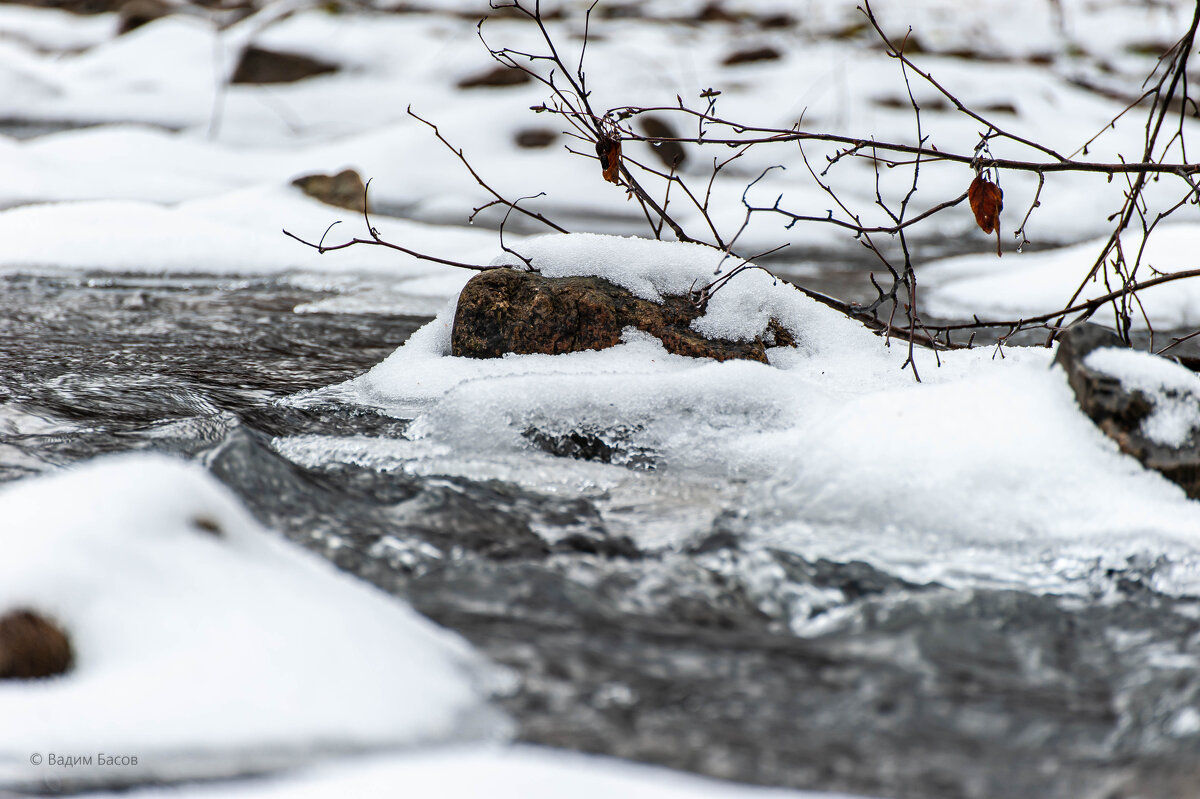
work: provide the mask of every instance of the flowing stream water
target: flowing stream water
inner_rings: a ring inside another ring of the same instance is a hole
[[[330,297],[294,279],[44,273],[0,277],[0,481],[10,481],[106,453],[150,448],[198,460],[238,494],[264,523],[403,599],[437,622],[458,631],[521,678],[514,692],[497,700],[516,719],[521,740],[641,760],[735,780],[886,796],[1074,799],[1200,796],[1200,598],[1163,594],[1154,585],[1155,561],[1096,570],[1091,594],[1064,596],[1011,587],[957,587],[913,583],[870,561],[834,562],[750,542],[737,522],[737,509],[719,489],[682,496],[657,484],[632,503],[604,492],[539,491],[496,477],[407,472],[320,456],[284,458],[280,441],[402,441],[408,422],[352,406],[280,400],[363,373],[404,341],[425,319],[376,313],[293,313],[295,307]],[[629,530],[677,523],[683,516],[699,532],[684,546],[649,547]],[[633,465],[627,471],[630,485],[653,478]],[[563,457],[564,469],[596,467]]]

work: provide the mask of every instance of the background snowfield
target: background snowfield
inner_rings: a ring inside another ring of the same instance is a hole
[[[365,232],[362,216],[305,197],[291,180],[350,167],[371,180],[372,223],[383,237],[422,252],[475,264],[515,264],[497,242],[495,208],[467,224],[471,210],[492,199],[411,110],[430,120],[500,192],[563,222],[567,237],[515,219],[504,239],[548,275],[601,275],[647,299],[685,292],[723,266],[711,248],[647,240],[639,213],[549,116],[528,111],[546,98],[539,85],[460,90],[456,84],[493,66],[476,34],[479,0],[428,0],[429,13],[336,12],[295,2],[270,25],[255,17],[222,29],[200,14],[176,14],[117,37],[117,17],[0,5],[0,273],[265,276],[334,293],[295,312],[416,314],[434,318],[361,377],[289,397],[288,406],[351,405],[412,421],[403,436],[280,435],[270,446],[298,465],[350,463],[388,473],[498,479],[550,495],[592,499],[608,524],[647,550],[685,551],[727,515],[752,545],[837,561],[866,560],[912,582],[1092,597],[1097,570],[1155,560],[1154,589],[1176,598],[1200,595],[1200,504],[1124,454],[1081,413],[1051,349],[1014,347],[916,355],[923,383],[901,367],[908,353],[758,269],[741,275],[716,294],[696,328],[709,335],[752,340],[775,317],[797,337],[798,348],[770,350],[770,364],[683,359],[634,329],[611,350],[483,361],[449,356],[453,301],[471,274],[372,246],[319,254],[282,234],[341,241]],[[825,797],[721,783],[617,761],[504,743],[511,727],[489,700],[510,677],[405,605],[282,543],[198,465],[145,454],[109,458],[0,489],[0,613],[35,606],[73,630],[76,671],[41,683],[0,683],[0,788],[90,788],[279,772],[261,780],[136,789],[129,797],[386,795],[510,796]],[[730,119],[911,143],[916,135],[902,72],[873,42],[851,0],[726,0],[725,9],[750,21],[699,25],[700,0],[650,0],[636,5],[643,18],[596,18],[586,52],[593,106],[696,104],[709,86],[722,90],[717,112]],[[880,0],[872,4],[891,36],[914,36],[921,63],[961,99],[1015,132],[1071,154],[1122,110],[1159,53],[1187,27],[1191,4],[1091,0],[980,2]],[[1033,315],[1060,307],[1092,264],[1124,185],[1086,174],[1050,178],[1026,230],[1037,249],[1019,253],[1008,235],[1033,200],[1037,180],[1005,173],[1004,258],[963,207],[932,219],[923,234],[956,257],[918,264],[926,312],[953,318]],[[742,190],[770,165],[749,198],[821,217],[832,202],[811,180],[796,150],[752,149],[713,182],[713,220],[728,235],[743,225]],[[1200,425],[1199,377],[1141,354],[1097,352],[1092,365],[1178,402],[1147,422],[1147,435],[1177,443]],[[832,226],[797,226],[761,213],[738,240],[745,253],[792,243],[778,269],[793,278],[860,262],[859,246]],[[224,85],[246,43],[335,61],[339,72],[281,86]],[[1148,266],[1163,273],[1198,267],[1200,221],[1188,206],[1149,243]],[[924,133],[941,148],[970,153],[980,128],[914,81]],[[44,751],[138,751],[147,765],[120,775],[28,764],[31,735]],[[1146,317],[1157,328],[1189,328],[1200,321],[1200,288],[1182,281],[1145,292]],[[531,445],[527,432],[596,434],[617,452],[612,464],[557,459]],[[875,224],[875,172],[863,162],[845,162],[829,173],[843,199]],[[958,196],[973,177],[968,166],[924,165],[915,208]],[[1135,113],[1088,148],[1098,162],[1141,151],[1143,130]],[[490,43],[533,47],[529,26],[498,18],[482,28]],[[577,47],[585,2],[545,2],[570,13],[554,29]],[[762,45],[780,49],[780,59],[725,66],[727,55]],[[558,134],[549,149],[520,149],[514,137],[531,129]],[[691,149],[682,172],[702,183],[709,154]],[[910,179],[900,170],[881,179],[885,196],[901,197]],[[786,13],[804,24],[776,29],[753,20]],[[776,577],[762,573],[762,603],[779,602]],[[995,145],[995,157],[1030,158],[1027,149]],[[680,221],[695,229],[702,220],[675,199]],[[814,143],[804,150],[815,165],[832,152]],[[219,538],[196,527],[198,517],[218,523]],[[819,631],[797,614],[794,634]]]

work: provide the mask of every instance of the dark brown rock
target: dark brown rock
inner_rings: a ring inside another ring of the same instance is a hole
[[[716,360],[745,359],[766,363],[766,347],[795,344],[791,335],[773,319],[765,336],[750,342],[708,339],[691,329],[689,324],[702,314],[688,297],[665,297],[662,304],[638,298],[625,289],[599,277],[547,278],[535,273],[508,268],[485,271],[470,280],[459,297],[452,333],[452,355],[461,357],[496,358],[508,353],[527,354],[553,354],[609,348],[620,343],[623,329],[631,326],[659,338],[667,350],[678,355],[711,358]]]
[[[558,134],[553,130],[542,128],[534,128],[532,129],[524,129],[518,132],[515,136],[515,142],[518,147],[529,149],[545,148],[551,145],[558,138]]]
[[[217,538],[224,537],[224,530],[218,521],[209,516],[200,514],[193,516],[190,521],[192,528],[198,531]]]
[[[640,3],[634,3],[618,4],[614,3],[602,4],[597,8],[598,16],[603,19],[644,19],[646,15]]]
[[[531,82],[532,78],[529,74],[522,70],[502,65],[498,65],[487,72],[477,74],[458,81],[457,88],[464,89],[507,87],[521,85]]]
[[[723,4],[717,0],[713,0],[702,7],[696,15],[695,19],[700,22],[737,22],[739,19],[738,15],[732,13],[723,7]]]
[[[727,66],[763,61],[779,60],[782,56],[781,51],[769,46],[761,47],[737,51],[731,54],[724,59],[722,63]]]
[[[1190,498],[1200,499],[1200,441],[1196,429],[1183,447],[1167,446],[1150,439],[1142,433],[1142,423],[1155,409],[1155,400],[1141,391],[1127,389],[1116,377],[1090,368],[1083,363],[1087,355],[1100,348],[1126,346],[1112,331],[1096,325],[1082,324],[1069,329],[1061,336],[1056,361],[1066,372],[1070,384],[1084,413],[1127,454],[1181,486]]]
[[[1069,329],[1061,335],[1055,360],[1063,369],[1083,411],[1099,425],[1108,420],[1119,420],[1123,426],[1130,426],[1140,422],[1151,410],[1145,397],[1139,394],[1140,399],[1124,391],[1118,379],[1088,368],[1082,362],[1093,351],[1107,347],[1126,348],[1124,342],[1109,329],[1091,324],[1082,324]]]
[[[121,4],[118,19],[118,36],[127,33],[150,22],[169,15],[173,9],[165,0],[130,0]]]
[[[70,643],[64,632],[51,621],[29,609],[19,609],[0,616],[0,679],[24,679],[41,678],[59,675],[69,671],[73,660]]]
[[[86,15],[113,12],[118,10],[122,0],[18,0],[13,4],[44,8],[52,8],[82,15]]]
[[[685,151],[681,143],[673,141],[651,143],[651,148],[657,157],[669,168],[676,168],[682,165],[686,157]],[[679,134],[667,120],[654,115],[643,115],[639,117],[640,128],[648,136],[658,138],[679,138]]]
[[[758,23],[761,28],[766,29],[775,29],[790,28],[796,24],[796,20],[788,14],[784,13],[778,13],[769,15],[759,18]]]
[[[357,211],[362,214],[366,197],[364,183],[360,175],[351,168],[334,175],[314,174],[295,179],[291,183],[299,188],[307,195],[328,204]]]
[[[58,9],[82,15],[117,12],[121,12],[127,0],[8,0],[9,4]],[[246,12],[253,10],[253,3],[248,0],[244,2],[232,2],[232,0],[190,0],[190,5],[211,8],[218,8],[224,12],[236,9]]]
[[[338,65],[307,56],[298,54],[274,51],[250,45],[244,50],[237,66],[230,80],[231,84],[273,84],[293,82],[318,75],[331,73],[338,70]]]

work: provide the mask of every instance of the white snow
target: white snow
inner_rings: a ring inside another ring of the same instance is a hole
[[[1104,248],[1108,236],[1069,247],[996,257],[995,253],[957,257],[933,263],[918,272],[925,289],[925,310],[943,316],[970,318],[973,313],[985,319],[1017,319],[1056,311],[1064,307],[1081,285]],[[1184,279],[1141,290],[1131,316],[1135,328],[1145,331],[1147,319],[1155,329],[1200,327],[1200,280]],[[1160,225],[1144,246],[1142,265],[1134,279],[1142,281],[1172,273],[1200,268],[1195,254],[1200,250],[1200,223],[1182,222]],[[1106,295],[1120,286],[1119,282],[1107,284],[1101,277],[1085,284],[1075,304]],[[1142,249],[1142,235],[1131,232],[1123,237],[1123,249],[1132,266],[1133,255]],[[1091,318],[1098,323],[1114,325],[1113,310],[1104,307]]]
[[[396,600],[264,531],[233,496],[200,467],[153,454],[105,458],[55,475],[19,481],[0,492],[0,614],[27,608],[58,621],[72,640],[76,665],[66,676],[36,681],[0,681],[0,786],[40,786],[55,779],[94,783],[234,775],[307,762],[336,753],[506,735],[507,722],[486,704],[486,693],[503,685],[506,675],[485,663],[459,637],[435,627]],[[98,754],[136,756],[137,765],[105,769]],[[51,765],[51,755],[90,757],[91,765]],[[29,764],[33,751],[44,757],[40,767]],[[216,536],[201,526],[220,528]]]
[[[453,747],[407,755],[350,760],[252,784],[204,786],[183,789],[145,790],[121,795],[136,799],[204,799],[223,797],[234,799],[314,799],[341,796],[359,799],[383,799],[401,794],[412,799],[478,799],[485,796],[497,799],[610,799],[615,796],[630,799],[853,799],[850,795],[786,790],[734,784],[611,759],[525,746],[506,747]]]
[[[571,229],[623,232],[641,230],[640,213],[621,189],[600,181],[595,161],[565,152],[566,136],[544,151],[515,148],[513,136],[525,128],[563,129],[560,121],[527,110],[546,98],[536,83],[502,90],[458,90],[457,79],[494,67],[475,35],[473,20],[430,14],[334,14],[307,8],[269,23],[257,17],[225,29],[198,15],[173,15],[116,38],[113,16],[80,19],[45,10],[0,6],[0,49],[0,119],[115,124],[20,141],[0,136],[0,170],[10,177],[0,189],[0,207],[62,200],[129,201],[163,205],[205,198],[211,211],[224,206],[263,236],[259,246],[246,250],[239,269],[274,269],[279,262],[302,260],[305,268],[340,269],[332,256],[314,267],[296,243],[277,234],[282,206],[270,200],[249,208],[229,193],[252,187],[283,187],[295,175],[354,166],[373,182],[374,200],[413,219],[445,223],[438,249],[455,254],[469,210],[491,199],[427,127],[406,115],[408,106],[434,122],[508,198],[547,193],[522,205],[561,216]],[[854,1],[789,3],[747,0],[731,7],[790,13],[803,23],[791,29],[765,31],[750,25],[648,24],[640,20],[609,19],[595,25],[586,63],[595,107],[699,101],[699,93],[711,86],[723,90],[717,111],[725,117],[787,128],[803,117],[805,129],[911,142],[916,132],[910,111],[880,103],[907,97],[902,73],[865,35],[832,41],[821,36],[862,24]],[[1046,2],[1024,2],[1020,13],[932,0],[920,3],[879,3],[876,10],[888,29],[902,33],[909,24],[928,50],[973,48],[984,55],[1011,58],[999,83],[994,63],[927,55],[922,62],[961,99],[984,108],[1008,129],[1071,153],[1121,110],[1123,102],[1075,86],[1077,74],[1102,74],[1134,89],[1155,61],[1128,48],[1173,39],[1189,10],[1186,2],[1143,8],[1116,2],[1065,2],[1061,29]],[[751,149],[715,180],[710,206],[714,221],[727,239],[743,224],[742,190],[766,166],[783,163],[753,190],[750,199],[822,217],[834,202],[810,180],[793,145]],[[1076,241],[1101,232],[1120,201],[1123,185],[1092,176],[1052,177],[1029,224],[1029,235],[1040,243]],[[322,56],[345,66],[338,74],[276,86],[222,86],[239,49],[252,39],[258,45]],[[812,223],[786,232],[781,219],[757,214],[738,242],[745,253],[788,243],[831,249],[849,244],[842,230]],[[930,88],[918,83],[924,132],[939,149],[971,152],[980,123],[934,105]],[[868,224],[885,220],[874,201],[875,173],[869,163],[851,159],[829,173],[834,186]],[[926,163],[914,208],[928,207],[960,194],[972,177],[967,166]],[[1139,150],[1143,126],[1129,118],[1091,145],[1089,157],[1102,161]],[[937,217],[925,230],[931,234],[973,237],[984,252],[990,246],[964,206]],[[1036,181],[1025,175],[1005,174],[1007,232],[1032,200]],[[529,26],[496,19],[484,27],[490,42],[518,47],[533,46]],[[82,253],[94,252],[70,211],[52,207],[43,218]],[[729,66],[720,63],[732,50],[767,43],[785,53],[781,60]],[[707,234],[699,215],[677,191],[670,206],[693,235]],[[319,223],[297,213],[283,221],[316,237],[339,214],[327,209]],[[713,152],[692,149],[684,173],[700,187]],[[646,14],[675,18],[698,11],[699,3],[650,3]],[[907,169],[882,175],[884,196],[898,197],[908,189]],[[97,262],[94,268],[151,269],[153,247],[145,247],[147,265]],[[554,24],[574,48],[580,21]],[[995,156],[1032,157],[1027,149],[995,144]],[[805,150],[818,166],[832,149],[812,142]],[[472,1],[434,3],[479,13],[485,4]],[[1050,65],[1024,63],[1021,58],[1049,53],[1057,59]],[[89,206],[101,217],[127,208]],[[629,144],[630,153],[649,157],[643,145]]]
[[[1176,447],[1183,446],[1200,426],[1200,377],[1184,367],[1165,359],[1147,357],[1144,353],[1110,347],[1098,349],[1087,356],[1084,361],[1085,366],[1118,378],[1126,390],[1142,392],[1152,403],[1153,411],[1142,423],[1142,432],[1150,439],[1165,446]]]

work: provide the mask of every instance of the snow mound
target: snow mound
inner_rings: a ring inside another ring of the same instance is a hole
[[[63,677],[0,682],[0,785],[127,784],[153,779],[226,776],[307,762],[323,754],[505,734],[506,722],[480,695],[501,678],[454,635],[433,626],[402,604],[265,532],[224,488],[199,467],[159,456],[129,455],[102,459],[64,473],[18,482],[0,493],[0,615],[26,607],[57,621],[71,637],[76,665]],[[108,768],[100,755],[136,758]],[[61,758],[88,758],[64,767]],[[40,765],[30,764],[34,752],[43,756]]]
[[[380,442],[354,456],[421,474],[472,471],[554,492],[570,474],[611,507],[652,506],[655,494],[696,495],[681,483],[703,486],[718,507],[734,514],[750,540],[814,557],[867,560],[916,581],[1017,586],[1048,591],[1089,590],[1086,575],[1136,557],[1164,558],[1163,591],[1200,591],[1200,508],[1175,485],[1126,456],[1080,412],[1062,371],[1053,367],[1053,350],[1039,348],[963,351],[915,354],[924,383],[903,368],[907,347],[890,347],[863,327],[758,270],[738,276],[717,294],[698,323],[749,336],[771,315],[796,335],[801,347],[769,349],[770,365],[733,361],[721,363],[672,355],[648,334],[628,330],[622,344],[603,351],[481,359],[449,357],[452,305],[379,365],[357,379],[292,400],[359,402],[411,420],[406,441]],[[576,234],[529,240],[520,251],[548,274],[597,274],[652,296],[690,288],[693,281],[710,277],[719,255],[695,246]],[[637,479],[597,477],[596,468],[630,474],[621,468],[552,457],[544,443],[573,433],[601,441],[615,451],[610,463],[644,469]],[[712,512],[686,516],[667,535],[652,523],[629,531],[643,547],[684,546],[711,529]],[[279,451],[310,458],[312,442],[279,441]]]
[[[610,799],[617,796],[627,799],[852,799],[849,795],[806,792],[733,784],[623,761],[524,746],[505,748],[452,748],[409,755],[341,762],[250,785],[197,787],[187,790],[153,790],[121,795],[136,799],[206,799],[213,796],[234,799],[311,799],[341,796],[367,799],[396,797],[398,791],[412,799],[563,799]]]

